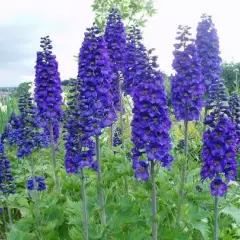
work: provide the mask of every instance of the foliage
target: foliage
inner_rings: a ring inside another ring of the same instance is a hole
[[[125,21],[126,19],[127,26],[130,26],[131,24],[135,24],[143,27],[147,21],[147,17],[151,17],[152,16],[156,13],[156,9],[154,7],[154,0],[94,0],[94,3],[92,4],[92,8],[95,13],[95,21],[99,27],[103,29],[106,23],[106,20],[108,16],[109,12],[112,8],[117,8],[122,12],[122,16]]]
[[[31,82],[24,82],[20,84],[17,89],[16,94],[15,92],[16,97],[19,97],[28,92],[31,87],[30,84],[31,86]]]
[[[236,77],[236,72],[235,74],[234,70],[237,69],[239,70],[238,77],[238,83],[239,85],[240,77],[240,62],[224,62],[222,65],[222,76],[225,81],[225,84],[230,94],[231,93],[235,90],[236,90],[236,83],[235,85]]]

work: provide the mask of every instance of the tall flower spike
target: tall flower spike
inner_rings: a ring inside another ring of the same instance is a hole
[[[204,83],[206,88],[207,94],[212,83],[213,83],[220,78],[221,72],[221,59],[219,55],[220,54],[219,45],[219,40],[218,38],[216,29],[212,21],[212,17],[205,14],[201,16],[202,20],[198,25],[197,30],[196,42],[198,54],[201,64],[201,70],[203,77]]]
[[[171,83],[171,95],[175,116],[177,120],[182,120],[186,119],[190,121],[194,120],[198,120],[200,115],[201,110],[204,104],[203,100],[203,96],[205,89],[201,75],[200,62],[197,53],[196,46],[191,38],[190,27],[184,26],[179,26],[177,39],[178,43],[174,45],[176,50],[173,53],[175,58],[172,65],[176,73],[172,78]]]
[[[6,195],[15,193],[15,187],[14,182],[13,184],[14,179],[11,173],[11,165],[7,157],[5,156],[4,151],[4,146],[0,141],[0,192],[1,192]]]
[[[173,159],[169,152],[171,148],[169,132],[171,125],[167,105],[167,99],[163,83],[164,81],[160,72],[155,68],[158,66],[156,62],[157,57],[151,55],[152,50],[150,50],[148,59],[144,60],[148,62],[148,68],[146,68],[141,82],[140,82],[134,87],[133,96],[134,107],[133,110],[133,119],[131,124],[132,128],[132,141],[134,145],[132,152],[133,167],[135,170],[135,177],[143,180],[144,181],[148,180],[149,176],[148,171],[148,161],[155,161],[160,163],[163,167],[170,168]]]
[[[94,26],[92,28],[88,28],[85,34],[85,38],[82,46],[80,50],[79,59],[78,77],[80,93],[79,100],[79,105],[82,116],[81,127],[83,132],[87,138],[91,136],[96,136],[101,134],[101,130],[106,127],[111,126],[116,119],[116,113],[112,111],[112,102],[113,100],[110,92],[112,80],[112,74],[111,69],[109,63],[109,58],[105,41],[101,31],[98,27]]]
[[[104,37],[107,44],[107,46],[110,62],[110,66],[112,70],[112,76],[111,91],[113,98],[113,102],[114,110],[116,111],[120,111],[120,95],[119,90],[120,78],[119,80],[120,75],[123,71],[124,67],[124,62],[126,42],[126,35],[124,26],[122,22],[122,18],[121,14],[119,10],[113,8],[110,13],[108,18]]]
[[[203,148],[202,152],[203,164],[201,172],[201,177],[203,181],[207,178],[213,179],[210,186],[211,194],[214,196],[224,196],[227,191],[227,183],[231,180],[236,180],[237,170],[236,150],[238,138],[237,137],[235,124],[231,120],[228,116],[223,115],[219,120],[217,124],[211,130],[209,129],[204,133],[203,138]],[[225,182],[223,181],[223,177],[225,177]]]
[[[124,78],[123,85],[122,87],[125,93],[131,96],[133,95],[133,93],[134,87],[142,81],[142,76],[148,64],[147,60],[147,51],[145,47],[142,43],[142,36],[141,32],[137,26],[131,26],[130,29],[129,34],[127,37],[126,51],[124,67]]]
[[[45,124],[45,128],[49,130],[45,132],[50,132],[49,123],[53,124],[53,129],[56,124],[56,130],[58,127],[58,123],[62,117],[62,111],[61,107],[63,103],[62,102],[61,92],[62,93],[60,82],[60,76],[58,70],[58,64],[56,60],[56,56],[52,54],[52,48],[51,41],[48,36],[45,37],[41,38],[41,45],[40,45],[43,50],[41,52],[37,52],[37,59],[35,69],[36,69],[35,80],[35,100],[37,104],[39,111],[39,115]],[[55,132],[55,139],[59,138],[58,137],[59,133]]]
[[[214,81],[209,88],[209,97],[207,101],[206,108],[207,110],[211,110],[210,114],[206,116],[204,123],[209,126],[212,127],[216,126],[219,120],[219,117],[222,117],[223,115],[228,116],[230,116],[230,112],[228,102],[228,97],[226,92],[226,88],[224,84],[224,80],[222,79],[218,79]]]
[[[42,131],[41,133],[41,128],[39,128],[40,122],[39,118],[37,115],[37,109],[33,104],[32,100],[33,100],[30,95],[30,93],[25,93],[24,95],[20,96],[18,105],[20,113],[19,120],[19,124],[20,124],[19,128],[15,130],[13,135],[16,139],[16,144],[18,147],[17,156],[20,158],[26,157],[30,155],[35,149],[40,148],[48,147],[49,145],[49,139]]]
[[[75,79],[71,81],[70,94],[68,103],[67,118],[66,123],[64,127],[67,131],[67,134],[65,138],[66,141],[65,146],[66,149],[65,162],[66,171],[71,174],[76,173],[81,173],[82,167],[90,167],[96,170],[98,170],[93,158],[95,154],[94,147],[95,149],[95,145],[91,138],[82,132],[83,127],[81,123],[82,121],[82,115],[79,106],[79,97],[81,90],[78,86],[78,80]]]

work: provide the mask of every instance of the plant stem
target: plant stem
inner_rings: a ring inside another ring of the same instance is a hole
[[[187,115],[186,113],[186,117],[184,121],[184,161],[183,165],[181,169],[181,179],[180,184],[179,197],[180,197],[178,206],[177,219],[177,224],[179,227],[180,223],[182,214],[182,206],[184,194],[184,188],[186,175],[186,171],[188,162],[188,124]]]
[[[12,225],[12,220],[11,209],[9,207],[8,195],[6,195],[6,204],[8,215],[10,225],[10,229],[11,229],[13,224]]]
[[[152,238],[153,240],[157,240],[157,223],[156,219],[157,211],[157,205],[156,188],[155,175],[155,171],[154,167],[155,165],[153,161],[151,161],[151,171],[152,187]]]
[[[106,224],[106,217],[105,208],[104,197],[103,188],[102,171],[101,167],[100,150],[100,145],[99,136],[96,136],[96,158],[98,166],[98,194],[99,198],[100,212],[101,223],[105,228]]]
[[[218,198],[216,195],[215,199],[214,210],[214,240],[218,240],[219,239],[218,235],[219,231],[218,214]]]
[[[81,170],[81,178],[80,176],[82,185],[81,187],[83,206],[84,223],[84,239],[87,240],[88,240],[88,220],[87,203],[86,197],[85,184],[85,178],[83,172],[83,170]]]
[[[5,233],[7,233],[7,225],[5,212],[4,205],[2,209],[3,210],[2,215],[3,213],[3,221],[4,225]]]
[[[109,140],[110,146],[112,149],[113,145],[113,125],[112,125],[109,130]]]
[[[56,153],[55,145],[54,140],[53,129],[53,125],[51,121],[50,126],[50,138],[51,142],[52,156],[53,164],[55,179],[56,189],[59,193],[60,191],[60,181],[59,177],[57,173],[57,168]]]

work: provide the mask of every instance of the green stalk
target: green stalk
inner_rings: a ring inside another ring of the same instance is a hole
[[[157,240],[157,222],[156,218],[157,212],[157,204],[156,189],[155,174],[154,163],[155,162],[151,161],[151,171],[152,187],[152,238],[153,240]]]
[[[219,215],[218,210],[218,198],[216,195],[215,199],[214,210],[214,240],[218,240],[219,238],[219,225],[218,220],[219,216],[217,215]]]
[[[102,171],[101,167],[100,150],[100,145],[99,136],[96,136],[96,158],[98,166],[98,194],[99,198],[100,212],[101,223],[105,228],[106,224],[106,219],[105,206],[104,199],[103,186]],[[106,236],[105,234],[105,239],[107,239]]]
[[[83,208],[84,222],[84,239],[87,240],[88,240],[88,220],[87,203],[86,197],[85,184],[85,178],[83,173],[83,169],[81,172],[81,178],[80,176],[82,185],[81,187],[82,193]]]
[[[183,165],[181,169],[181,174],[180,187],[179,194],[180,198],[178,206],[177,217],[177,224],[179,227],[181,219],[182,215],[182,206],[184,195],[184,188],[186,175],[186,171],[188,162],[188,128],[187,111],[186,111],[184,123],[184,161]]]
[[[11,210],[9,206],[8,195],[6,195],[6,204],[8,215],[8,216],[10,227],[11,230],[13,224],[12,223],[12,217]]]
[[[5,233],[7,233],[7,223],[6,218],[4,205],[2,209],[3,209],[2,215],[3,213],[3,221],[4,225]]]
[[[51,122],[50,123],[50,134],[51,146],[52,154],[53,166],[55,178],[55,184],[57,192],[60,192],[60,181],[59,177],[57,173],[57,168],[56,153],[54,140],[53,131],[53,126]]]
[[[113,125],[112,125],[109,130],[109,140],[110,146],[112,149],[113,145]]]

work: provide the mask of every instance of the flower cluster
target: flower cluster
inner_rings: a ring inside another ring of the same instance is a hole
[[[44,177],[34,176],[35,177],[30,177],[32,178],[28,179],[27,184],[27,189],[30,191],[35,190],[39,191],[43,191],[46,190],[45,178]]]
[[[58,124],[58,122],[62,117],[62,108],[61,110],[62,102],[61,92],[62,93],[60,82],[60,76],[58,70],[58,64],[56,60],[56,56],[52,54],[52,48],[51,41],[48,36],[41,38],[41,47],[44,51],[37,52],[37,57],[35,69],[36,69],[35,78],[35,100],[37,104],[39,112],[39,115],[48,129],[50,123],[53,127]],[[55,139],[58,138],[59,133],[55,132]],[[55,128],[58,129],[57,125]]]
[[[122,87],[125,93],[131,96],[133,95],[133,87],[140,83],[142,81],[142,77],[148,64],[147,59],[147,51],[145,47],[142,43],[142,36],[141,32],[138,27],[134,26],[130,26],[129,34],[127,38],[126,50],[124,68],[124,79]]]
[[[48,147],[49,145],[49,139],[44,133],[39,131],[40,120],[38,116],[36,107],[33,104],[32,99],[30,95],[30,93],[26,93],[19,98],[19,103],[18,105],[20,113],[19,120],[19,128],[15,130],[14,137],[15,135],[16,140],[16,144],[18,147],[17,155],[20,159],[21,158],[28,156],[37,148],[41,148]]]
[[[122,144],[121,136],[122,132],[120,127],[118,127],[114,130],[113,141],[113,146],[118,146]]]
[[[79,105],[82,116],[82,132],[89,136],[95,136],[101,134],[101,130],[105,127],[111,126],[116,119],[116,115],[114,111],[111,110],[113,109],[112,102],[112,96],[110,92],[112,80],[112,73],[109,62],[109,58],[105,41],[101,31],[98,27],[94,26],[91,28],[89,28],[85,34],[85,38],[79,54],[79,61],[78,76],[80,96],[79,97]]]
[[[236,130],[238,138],[238,145],[240,142],[240,98],[239,96],[235,91],[229,99],[230,113],[232,121],[236,124]]]
[[[0,192],[2,192],[4,194],[14,194],[15,192],[15,187],[14,182],[13,184],[14,179],[11,173],[11,165],[7,157],[5,156],[4,151],[4,146],[0,141]]]
[[[81,92],[81,89],[79,89],[79,81],[76,79],[72,79],[70,82],[70,87],[68,99],[69,99],[68,104],[68,108],[66,112],[66,119],[64,127],[66,130],[67,134],[65,137],[66,142],[65,144],[66,152],[65,159],[65,163],[66,171],[72,174],[81,172],[82,168],[87,166],[97,170],[97,168],[93,158],[95,154],[94,147],[95,149],[95,144],[89,136],[85,135],[82,131],[83,126],[82,125],[83,117],[81,113],[79,101]]]
[[[204,123],[209,126],[211,127],[215,127],[219,120],[219,117],[226,116],[230,116],[230,111],[228,103],[228,99],[226,91],[226,88],[224,84],[224,80],[220,78],[221,79],[216,79],[211,85],[209,89],[209,97],[207,101],[206,108],[209,110],[211,110],[209,115],[206,116]]]
[[[207,178],[213,179],[210,186],[212,196],[222,196],[226,193],[227,189],[227,183],[231,180],[235,180],[237,173],[236,149],[237,143],[237,137],[235,128],[235,124],[233,123],[229,117],[224,117],[223,115],[212,130],[208,129],[203,136],[203,150],[202,152],[203,164],[201,172],[201,177],[203,181]],[[223,176],[225,177],[226,183],[223,180]]]
[[[119,111],[120,109],[120,94],[119,90],[120,78],[119,80],[120,75],[123,71],[124,67],[124,62],[126,42],[126,35],[124,26],[122,22],[122,18],[121,14],[119,10],[113,8],[110,13],[108,18],[104,36],[107,44],[107,47],[109,56],[110,64],[112,71],[111,93],[112,93],[114,109],[115,111]]]
[[[161,73],[155,68],[158,66],[156,62],[157,57],[151,55],[152,50],[150,50],[148,58],[146,60],[148,63],[148,67],[145,71],[141,81],[134,87],[133,96],[134,107],[133,110],[133,119],[131,124],[132,128],[132,141],[134,145],[132,152],[133,168],[135,171],[135,177],[145,181],[149,178],[148,167],[148,161],[155,161],[161,163],[163,167],[170,168],[173,159],[169,152],[171,148],[171,140],[168,132],[169,132],[171,125],[167,105],[167,100],[163,82],[164,80]]]
[[[189,31],[190,27],[184,26],[179,26],[178,31],[178,35],[176,39],[179,41],[175,46],[174,56],[174,60],[172,65],[176,73],[171,80],[171,95],[172,103],[174,110],[175,116],[177,120],[198,120],[200,115],[201,110],[204,104],[203,97],[205,89],[201,74],[200,63],[197,53],[196,47],[194,43],[191,38],[191,34]]]
[[[198,54],[199,57],[201,62],[201,70],[204,82],[207,92],[208,93],[209,88],[214,81],[220,78],[221,72],[221,59],[219,55],[220,54],[219,47],[219,40],[217,34],[217,32],[210,16],[204,14],[201,18],[202,18],[202,21],[198,23],[197,31],[196,42]]]
[[[17,140],[16,131],[20,127],[20,123],[19,119],[13,111],[12,114],[11,114],[8,122],[5,126],[3,134],[1,136],[1,141],[2,143],[6,143],[10,146],[15,145]]]

